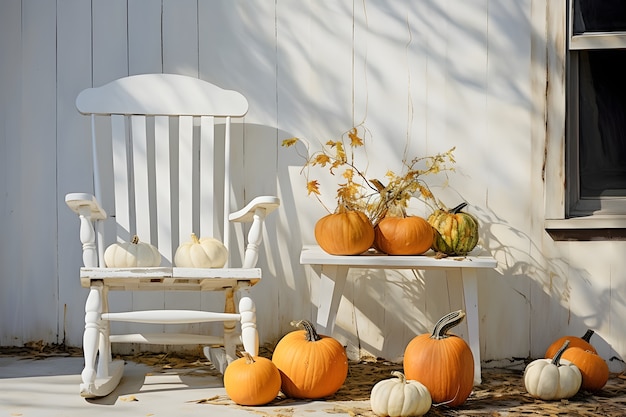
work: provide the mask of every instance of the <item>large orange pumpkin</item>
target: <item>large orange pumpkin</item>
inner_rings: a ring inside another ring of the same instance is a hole
[[[581,388],[592,392],[601,390],[606,384],[609,378],[609,369],[607,364],[602,357],[591,351],[578,347],[568,347],[562,355],[562,358],[568,360],[578,367],[582,376],[582,381]]]
[[[549,359],[553,358],[556,353],[562,346],[565,341],[568,340],[570,341],[569,348],[575,347],[579,347],[585,350],[588,350],[594,353],[597,353],[596,349],[590,344],[590,339],[595,332],[589,328],[582,337],[574,336],[565,336],[561,337],[552,343],[547,349],[544,357]]]
[[[474,359],[470,348],[463,339],[455,335],[446,333],[449,329],[459,324],[465,316],[464,312],[460,310],[448,314],[441,318],[435,325],[432,334],[422,334],[412,339],[405,349],[403,366],[406,379],[419,381],[426,386],[431,394],[433,403],[442,403],[453,407],[463,404],[473,389],[474,369]]]
[[[419,255],[429,250],[433,242],[434,234],[434,230],[430,224],[424,219],[418,216],[396,217],[388,217],[382,219],[375,228],[375,233],[374,246],[379,250],[390,255]]]
[[[341,211],[323,217],[315,224],[315,236],[316,240],[322,249],[328,253],[334,255],[355,255],[363,253],[371,247],[374,240],[374,230],[370,220],[363,212],[357,211]]]
[[[257,356],[254,357],[244,351],[244,357],[237,359],[229,364],[224,373],[224,386],[229,397],[238,404],[243,405],[264,405],[275,399],[280,390],[281,382],[281,377],[279,371],[272,361],[266,358]]]
[[[335,393],[344,384],[348,370],[348,362],[344,347],[334,338],[318,334],[310,322],[303,320],[294,324],[298,326],[302,326],[305,330],[296,330],[285,335],[277,344],[272,355],[272,360],[280,372],[282,380],[282,392],[287,396],[292,398],[315,399],[326,397]]]

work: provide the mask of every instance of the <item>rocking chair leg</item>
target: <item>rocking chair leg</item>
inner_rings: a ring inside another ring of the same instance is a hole
[[[226,362],[229,363],[237,358],[236,352],[237,342],[237,338],[235,334],[236,322],[232,321],[226,321],[223,325],[224,330],[223,330],[225,357]],[[236,313],[234,298],[234,288],[229,288],[225,293],[225,302],[224,313]]]
[[[83,337],[83,347],[85,363],[85,367],[81,374],[82,382],[80,386],[80,395],[86,398],[100,397],[105,396],[112,392],[119,383],[123,372],[123,360],[111,361],[110,354],[110,347],[108,343],[108,326],[103,327],[101,316],[103,305],[103,288],[102,283],[92,284],[87,300],[85,310],[85,329]],[[96,370],[96,358],[99,364]]]
[[[256,324],[256,307],[254,301],[250,298],[248,288],[242,291],[242,296],[239,303],[239,309],[241,316],[241,326],[243,347],[245,351],[254,356],[258,355],[259,347],[259,339]]]
[[[241,339],[245,351],[254,356],[258,355],[259,347],[259,340],[256,325],[256,307],[249,295],[249,290],[245,287],[242,291],[242,296],[239,303],[239,312],[241,316],[241,328],[242,332]],[[224,322],[224,348],[204,347],[203,351],[205,355],[217,369],[223,374],[228,364],[237,358],[236,353],[236,347],[239,339],[235,333],[236,322]],[[234,295],[234,291],[230,289],[226,291],[225,310],[226,313],[235,313]]]
[[[85,363],[85,367],[81,374],[82,380],[80,391],[83,396],[95,390],[95,383],[97,372],[95,367],[96,363],[96,357],[100,340],[100,329],[99,325],[102,308],[101,298],[102,286],[94,286],[91,287],[86,303],[85,310],[85,328],[83,338],[83,348]]]

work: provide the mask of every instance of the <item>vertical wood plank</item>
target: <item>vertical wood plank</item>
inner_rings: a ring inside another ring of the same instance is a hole
[[[180,74],[198,77],[198,35],[197,0],[163,0],[162,22],[163,34],[162,42],[163,54],[163,72]]]
[[[127,13],[128,74],[157,73],[163,72],[163,32],[162,27],[163,5],[161,1],[141,0],[128,0]],[[151,243],[156,245],[165,259],[164,264],[171,264],[173,257],[173,253],[178,243],[178,234],[172,243],[172,235],[178,231],[170,229],[173,202],[169,201],[170,182],[167,169],[173,161],[159,161],[164,164],[162,169],[155,172],[150,170],[150,177],[144,179],[150,187],[154,186],[157,191],[157,200],[146,203],[145,209],[149,211],[151,215],[156,215],[156,224],[152,222],[143,226],[147,228],[156,228],[158,236],[150,236]],[[169,125],[168,118],[154,117],[154,139],[150,133],[152,129],[148,130],[148,149],[152,149],[155,153],[154,157],[163,159],[172,157],[169,140],[160,134],[167,135]],[[160,308],[166,305],[165,300],[166,296],[165,292],[133,293],[133,307],[139,309],[149,309]],[[162,349],[158,346],[144,346],[140,348],[149,350]],[[167,203],[158,200],[167,191],[168,199]],[[144,326],[144,331],[155,331],[154,327]],[[162,331],[166,330],[167,326],[157,326]],[[153,180],[152,175],[157,176]]]
[[[151,218],[152,210],[151,205],[155,202],[151,202],[149,196],[149,176],[154,175],[154,166],[151,167],[150,157],[148,154],[148,143],[146,123],[146,117],[134,115],[129,118],[131,126],[130,130],[132,141],[132,154],[133,162],[132,189],[131,194],[134,198],[134,202],[136,223],[136,233],[143,242],[152,243],[153,234],[151,226]]]
[[[82,250],[79,237],[79,222],[77,216],[65,204],[64,195],[69,192],[93,192],[91,173],[92,168],[90,119],[78,113],[75,106],[75,98],[81,90],[91,86],[92,79],[91,56],[91,3],[78,0],[57,3],[57,93],[56,108],[58,147],[57,160],[58,193],[57,197],[58,215],[58,254],[59,298],[58,321],[63,327],[63,342],[70,346],[80,346],[82,342],[82,332],[84,325],[84,301],[87,295],[79,281],[79,268],[82,264]]]
[[[216,199],[215,180],[216,179],[213,173],[213,168],[215,165],[215,132],[214,117],[204,116],[200,119],[200,158],[199,199],[200,211],[207,220],[200,224],[199,236],[208,237],[217,237],[218,219],[216,209],[219,199]]]
[[[92,76],[93,86],[100,86],[115,79],[128,75],[128,27],[127,0],[93,0],[92,5]],[[133,294],[121,292],[111,295],[109,305],[111,311],[124,311],[132,308],[133,302]],[[117,332],[129,332],[132,326],[127,323],[112,323],[112,329]],[[114,223],[120,221],[120,217],[108,222],[107,232],[114,234],[120,230]],[[98,125],[98,133],[104,137],[110,135],[110,127]],[[118,352],[130,352],[128,347],[120,345],[116,348]],[[130,228],[129,221],[124,221],[124,213],[115,214],[121,216],[121,222]],[[120,236],[130,239],[128,228]],[[114,212],[113,207],[105,207],[108,213]],[[111,152],[109,149],[99,149],[99,152]],[[106,184],[106,188],[112,190],[112,184]],[[111,143],[103,143],[106,148],[110,147]]]
[[[484,138],[474,137],[473,142],[482,142],[485,167],[480,172],[473,172],[471,176],[485,182],[484,203],[477,199],[477,203],[491,211],[482,221],[487,235],[494,236],[490,243],[499,249],[493,254],[501,259],[507,257],[510,248],[534,247],[528,232],[531,226],[532,200],[530,183],[525,175],[532,163],[530,116],[533,110],[531,97],[528,88],[531,78],[531,68],[528,64],[531,54],[530,21],[516,16],[531,16],[531,1],[525,0],[508,7],[503,3],[487,7],[488,25],[487,100],[486,115],[488,123]],[[530,309],[526,297],[519,295],[529,293],[529,282],[518,278],[527,274],[531,275],[536,264],[528,248],[514,253],[515,263],[522,269],[527,268],[524,273],[510,269],[500,277],[489,276],[478,284],[481,316],[486,318],[483,324],[489,330],[482,333],[484,348],[483,360],[495,359],[499,355],[491,349],[498,344],[497,351],[509,351],[513,357],[524,357],[528,354],[530,342],[528,336],[531,330]],[[501,335],[513,321],[517,329],[503,341]],[[497,220],[497,213],[508,213],[505,224]],[[505,51],[509,51],[514,44],[516,53],[507,57]],[[505,310],[509,312],[506,319],[499,313]],[[497,176],[484,174],[488,172],[499,172]],[[478,204],[474,208],[480,219]],[[498,149],[488,154],[488,149]],[[511,91],[520,91],[516,95]],[[537,278],[543,278],[539,272]]]
[[[23,335],[25,341],[42,339],[51,342],[56,341],[60,326],[53,312],[58,311],[58,285],[56,248],[58,236],[56,231],[57,207],[57,187],[56,180],[57,160],[52,156],[57,154],[56,122],[55,114],[47,110],[56,106],[56,3],[41,4],[37,1],[22,1],[22,99],[20,113],[20,141],[22,157],[18,180],[22,191],[18,199],[19,203],[21,237],[12,244],[31,246],[29,250],[21,250],[17,258],[21,264],[19,276],[25,298],[22,313],[24,322]],[[33,288],[38,288],[38,294],[48,294],[39,298],[34,303],[28,300]],[[32,261],[31,251],[39,254],[37,263]],[[33,124],[33,117],[39,121]]]
[[[161,33],[162,23],[162,3],[157,1],[149,0],[128,0],[128,57],[129,75],[148,73],[159,73],[163,70]]]
[[[21,227],[22,225],[20,197],[22,192],[20,180],[20,174],[22,162],[21,137],[22,85],[23,81],[22,68],[22,33],[21,2],[8,2],[2,6],[0,17],[0,55],[12,59],[0,59],[0,66],[0,103],[0,140],[0,196],[0,231],[4,238],[0,240],[0,275],[9,279],[0,279],[0,345],[6,346],[19,345],[25,342],[22,332],[24,325],[22,311],[25,306],[22,292],[20,256],[22,249]]]
[[[169,116],[155,116],[155,158],[156,164],[159,168],[156,172],[156,195],[157,193],[156,207],[158,238],[157,242],[159,250],[166,259],[166,265],[171,266],[173,262],[175,250],[180,243],[178,236],[178,229],[172,229],[172,214],[171,183],[172,171],[171,162],[172,154],[170,150],[169,128]]]
[[[111,118],[112,142],[113,150],[113,166],[115,189],[115,218],[117,230],[118,242],[129,242],[136,231],[136,227],[131,210],[131,192],[134,191],[130,182],[129,173],[129,164],[130,156],[127,152],[129,145],[127,141],[127,129],[125,116],[121,115],[113,115]]]
[[[189,116],[184,116],[179,118],[179,130],[178,137],[179,147],[178,180],[177,184],[179,189],[179,219],[180,241],[184,242],[189,240],[191,233],[195,233],[193,226],[193,217],[194,213],[193,200],[193,182],[194,174],[193,170],[194,166],[193,145],[193,119]]]
[[[128,75],[128,37],[127,0],[92,0],[92,22],[93,26],[92,33],[93,50],[92,54],[93,66],[93,86],[99,86],[118,78]]]

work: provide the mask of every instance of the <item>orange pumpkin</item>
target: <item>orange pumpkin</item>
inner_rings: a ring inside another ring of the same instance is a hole
[[[235,360],[229,364],[224,373],[224,386],[229,397],[237,404],[253,406],[266,404],[275,399],[280,390],[281,382],[281,377],[279,371],[272,361],[266,358],[257,356],[252,356],[248,353],[244,351],[244,357]]]
[[[570,347],[562,354],[562,358],[568,360],[578,367],[582,376],[582,381],[581,388],[590,391],[600,391],[606,384],[609,377],[609,369],[607,364],[602,357],[591,351],[578,347]]]
[[[572,336],[564,336],[558,339],[551,344],[547,349],[544,357],[549,359],[553,358],[556,353],[562,346],[565,341],[568,340],[570,341],[569,348],[575,347],[579,347],[585,350],[588,350],[594,353],[597,353],[596,349],[590,344],[590,339],[595,332],[589,328],[582,337]]]
[[[282,338],[276,346],[272,356],[272,360],[280,372],[282,380],[282,392],[287,396],[292,398],[315,399],[326,397],[335,393],[344,384],[348,370],[348,362],[344,347],[334,338],[318,334],[310,322],[304,320],[293,324],[304,327],[304,330],[297,330],[289,333]]]
[[[430,224],[423,218],[416,216],[410,216],[406,217],[386,217],[381,220],[375,228],[375,233],[374,246],[379,250],[390,255],[419,255],[429,250],[432,245],[434,236],[434,230]]]
[[[315,225],[315,236],[316,240],[322,249],[328,253],[334,255],[355,255],[363,253],[371,247],[374,240],[374,230],[370,220],[363,212],[357,211],[342,211],[322,217]]]
[[[441,318],[435,325],[432,334],[422,334],[412,339],[405,349],[403,366],[406,379],[419,381],[426,386],[431,394],[433,403],[444,403],[452,407],[462,405],[473,390],[474,369],[474,361],[472,353],[466,342],[460,337],[446,333],[449,329],[459,324],[465,316],[464,312],[460,310],[448,314]]]

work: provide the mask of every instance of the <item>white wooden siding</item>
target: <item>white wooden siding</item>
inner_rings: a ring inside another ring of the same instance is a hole
[[[326,212],[306,194],[296,149],[280,147],[281,140],[295,135],[309,140],[314,148],[362,121],[369,130],[370,176],[382,176],[387,169],[400,169],[402,159],[439,152],[456,145],[457,168],[442,189],[443,178],[430,179],[439,197],[451,207],[465,198],[481,223],[481,243],[500,261],[499,269],[479,274],[482,356],[486,363],[510,363],[515,358],[538,357],[555,336],[583,333],[588,326],[598,333],[592,340],[613,370],[621,370],[626,349],[626,330],[619,320],[626,312],[622,296],[626,282],[625,242],[553,242],[543,229],[543,219],[559,214],[562,173],[555,168],[563,153],[564,83],[562,76],[565,2],[558,0],[382,1],[320,0],[243,1],[173,0],[109,0],[46,2],[31,0],[7,0],[0,7],[0,345],[18,345],[35,340],[81,346],[84,292],[77,280],[81,258],[77,220],[62,201],[66,192],[91,191],[88,120],[75,111],[74,100],[79,91],[132,73],[165,72],[193,75],[245,93],[251,105],[240,134],[257,138],[234,149],[244,187],[234,198],[240,204],[253,194],[278,193],[282,208],[268,219],[260,263],[265,278],[255,289],[262,343],[272,343],[288,330],[291,319],[312,318],[311,281],[316,276],[297,262],[301,244],[314,242],[313,225]],[[366,270],[350,273],[334,336],[346,344],[351,355],[368,354],[397,360],[413,335],[429,330],[435,320],[462,301],[454,276],[449,287],[442,273],[379,272]],[[190,302],[189,296],[164,297],[156,294],[130,294],[118,302],[139,304],[158,296],[169,309]],[[324,184],[324,200],[332,206],[335,184]],[[414,207],[416,214],[429,214],[423,206]]]

